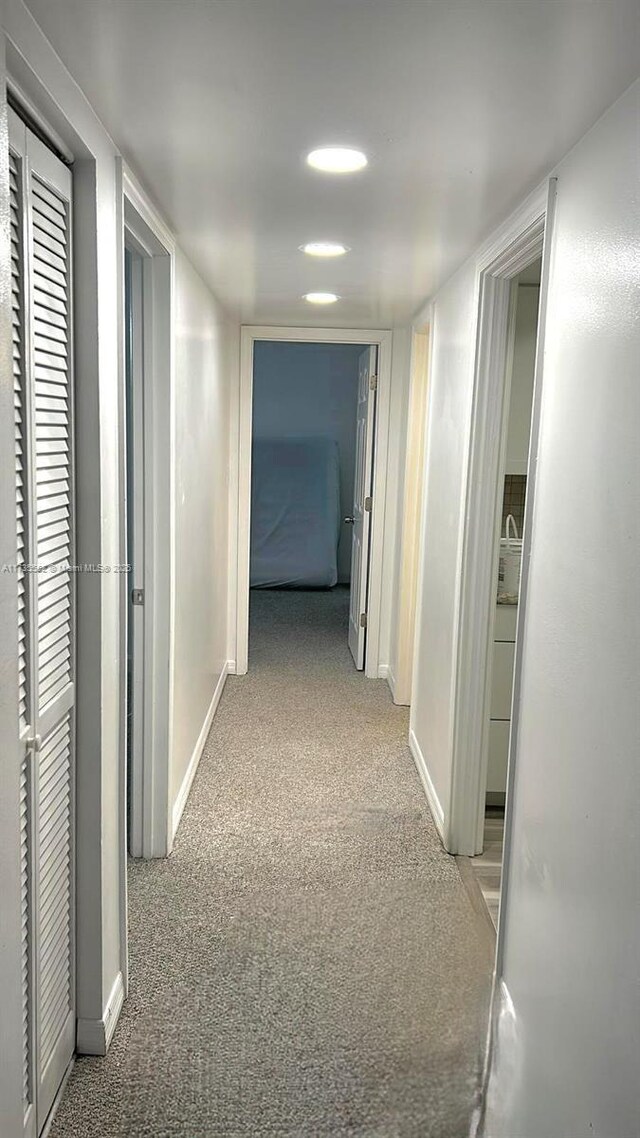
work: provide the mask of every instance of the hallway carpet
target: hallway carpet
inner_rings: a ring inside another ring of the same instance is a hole
[[[131,993],[107,1059],[78,1059],[50,1138],[342,1138],[466,1138],[486,1024],[490,963],[455,863],[441,848],[407,745],[408,713],[394,706],[384,681],[369,681],[355,671],[346,645],[347,592],[263,592],[252,595],[250,675],[228,679],[170,860],[130,864]]]

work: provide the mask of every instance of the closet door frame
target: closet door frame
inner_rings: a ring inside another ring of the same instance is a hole
[[[17,713],[19,704],[17,655],[18,593],[17,574],[10,569],[17,561],[16,526],[3,523],[0,527],[0,687],[0,772],[2,783],[0,798],[0,862],[2,878],[0,893],[0,963],[3,985],[0,1024],[0,1096],[3,1131],[11,1138],[24,1134],[23,1095],[21,882],[19,816],[21,760],[25,744],[20,744]],[[11,292],[10,222],[7,130],[5,121],[2,128],[3,152],[0,174],[2,181],[0,239],[0,294],[6,301],[0,305],[0,455],[0,519],[15,519],[16,501],[15,463],[15,440]]]
[[[28,1103],[25,1107],[23,1124],[25,1138],[37,1138],[36,1054],[35,974],[36,968],[35,945],[36,913],[33,884],[34,786],[35,756],[33,745],[37,710],[35,704],[36,679],[35,654],[29,641],[30,614],[34,611],[34,599],[37,593],[35,575],[27,572],[24,576],[26,659],[25,675],[26,691],[25,722],[21,720],[19,699],[16,704],[18,713],[16,719],[19,744],[20,796],[20,817],[22,813],[22,784],[25,771],[27,812],[26,835],[28,863],[27,874],[27,920],[31,933],[26,958],[27,1016],[26,1030],[19,1035],[28,1053],[22,1057],[27,1068]],[[20,335],[21,348],[19,362],[21,376],[20,415],[22,425],[23,555],[26,564],[33,564],[37,556],[29,505],[35,493],[33,473],[33,415],[28,386],[31,352],[30,337],[28,333],[30,305],[26,276],[26,249],[29,239],[28,223],[25,208],[28,178],[26,125],[9,109],[9,149],[17,160],[18,172],[19,227],[18,231],[20,292],[19,298],[22,320]],[[24,973],[19,989],[22,993],[22,1017],[25,1016]],[[16,590],[19,582],[18,549],[16,544]],[[17,482],[14,486],[14,510],[17,515]]]

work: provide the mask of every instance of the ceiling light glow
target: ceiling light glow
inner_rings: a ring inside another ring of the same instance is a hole
[[[337,294],[329,292],[310,292],[305,294],[303,299],[312,304],[325,305],[335,303],[339,298]]]
[[[319,242],[310,242],[299,247],[301,251],[311,256],[327,258],[335,257],[343,255],[349,251],[347,246],[336,242],[321,241]]]
[[[366,155],[359,150],[341,147],[324,147],[311,151],[307,157],[307,163],[315,169],[325,172],[338,174],[351,173],[362,169],[367,166],[368,162]]]

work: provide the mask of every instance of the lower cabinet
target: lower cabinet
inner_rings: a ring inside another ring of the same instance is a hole
[[[506,790],[506,783],[509,743],[517,613],[517,606],[497,606],[494,636],[490,714],[488,768],[487,781],[487,795],[503,795]]]
[[[506,790],[506,783],[509,743],[510,720],[491,720],[489,732],[489,754],[487,784],[487,794],[504,794]]]

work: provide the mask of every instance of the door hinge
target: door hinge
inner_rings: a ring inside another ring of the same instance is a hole
[[[378,379],[377,375],[371,375],[369,382],[369,389],[372,391],[377,391]]]
[[[364,508],[365,512],[372,512],[372,496],[366,496],[364,503]]]
[[[131,602],[133,605],[137,605],[141,606],[144,605],[144,589],[132,589],[131,594]]]
[[[365,628],[367,627],[367,614],[365,613],[361,613],[360,618],[360,627]]]

